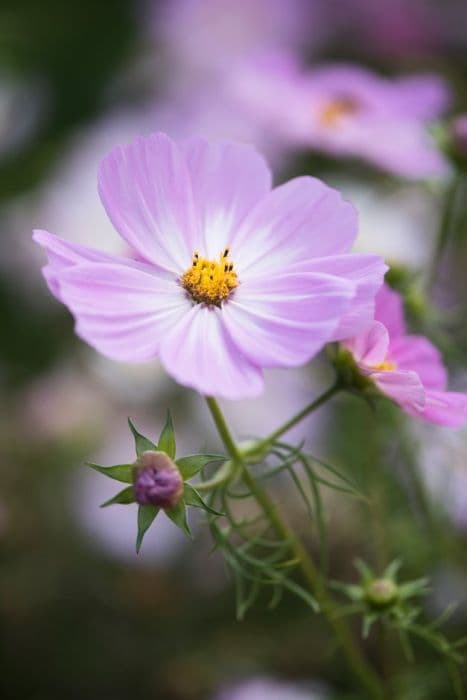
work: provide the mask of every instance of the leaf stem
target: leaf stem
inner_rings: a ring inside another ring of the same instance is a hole
[[[442,208],[438,232],[434,250],[432,255],[431,264],[427,280],[427,286],[430,290],[436,281],[437,277],[438,266],[446,247],[451,232],[457,196],[460,184],[460,175],[454,174],[447,187]]]
[[[299,562],[302,573],[334,632],[346,658],[350,669],[359,680],[373,700],[384,700],[386,696],[382,682],[364,657],[361,650],[355,643],[345,621],[334,614],[334,604],[312,559],[302,543],[282,517],[276,506],[262,486],[251,473],[245,461],[245,456],[238,447],[228,427],[217,401],[212,397],[207,397],[206,400],[215,424],[225,447],[234,461],[242,470],[243,481],[268,519],[271,525],[279,537],[289,542],[292,553]],[[311,404],[262,442],[266,444],[285,432],[338,391],[338,386],[334,385]]]

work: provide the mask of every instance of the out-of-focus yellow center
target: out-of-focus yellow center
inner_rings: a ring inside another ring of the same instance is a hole
[[[359,107],[357,101],[349,97],[340,97],[332,100],[323,106],[320,113],[320,120],[323,125],[329,127],[334,127],[338,125],[342,118],[353,114],[358,111]]]
[[[386,360],[386,361],[383,362],[376,365],[372,366],[372,369],[379,371],[393,371],[397,369],[397,364]]]
[[[217,261],[200,257],[197,251],[194,252],[192,263],[180,280],[181,284],[195,302],[210,305],[220,306],[223,301],[228,298],[239,283],[230,254],[229,248],[225,248]]]

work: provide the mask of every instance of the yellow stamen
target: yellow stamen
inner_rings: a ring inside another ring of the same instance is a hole
[[[324,126],[333,127],[338,125],[342,118],[354,114],[359,108],[358,103],[350,97],[342,97],[340,98],[336,98],[327,103],[321,110],[320,115],[320,121]]]
[[[379,371],[393,371],[397,369],[397,364],[386,360],[386,361],[383,362],[376,365],[372,366],[372,369]]]
[[[225,248],[220,255],[218,261],[200,257],[196,250],[193,255],[192,265],[186,271],[182,277],[180,283],[196,303],[220,306],[223,301],[228,298],[239,283],[237,275],[234,269],[234,265],[229,257],[230,253],[229,248]]]

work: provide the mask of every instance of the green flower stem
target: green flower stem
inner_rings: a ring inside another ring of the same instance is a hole
[[[307,416],[325,403],[342,389],[339,382],[338,381],[289,420],[277,429],[267,437],[256,443],[252,449],[252,451],[259,451],[263,448],[271,445],[274,441],[300,422]]]
[[[197,491],[210,491],[215,489],[231,480],[236,470],[236,464],[231,460],[227,460],[212,479],[193,484]]]
[[[439,263],[446,247],[451,232],[454,215],[457,196],[461,181],[459,174],[454,174],[447,188],[442,209],[440,222],[434,251],[432,257],[431,264],[427,280],[428,289],[431,289],[436,280]]]
[[[284,520],[272,500],[259,482],[252,476],[245,461],[245,457],[239,449],[229,429],[219,406],[214,398],[206,397],[207,403],[219,434],[234,463],[242,469],[242,477],[246,485],[278,535],[285,540],[289,541],[294,557],[299,561],[302,572],[323,613],[326,617],[345,655],[350,669],[366,689],[373,700],[384,700],[386,695],[381,681],[366,660],[360,649],[355,643],[345,621],[334,614],[334,604],[325,587],[324,583],[309,554],[302,543]],[[275,439],[306,415],[332,396],[339,389],[334,386],[322,395],[294,418],[273,434]]]

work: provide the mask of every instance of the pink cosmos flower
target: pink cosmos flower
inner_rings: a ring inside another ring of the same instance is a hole
[[[47,250],[49,261],[43,272],[53,294],[69,307],[76,320],[76,333],[104,355],[125,362],[143,362],[159,357],[167,372],[179,382],[203,393],[236,399],[260,394],[263,385],[262,368],[298,366],[307,362],[328,341],[349,336],[354,328],[362,329],[373,316],[375,293],[381,285],[386,266],[378,256],[347,254],[358,230],[355,210],[338,193],[315,178],[299,177],[271,191],[271,176],[263,158],[248,146],[230,143],[211,144],[199,139],[178,146],[164,134],[155,134],[114,150],[101,164],[98,187],[105,209],[117,230],[136,255],[130,258],[118,257],[68,242],[42,230],[34,233],[35,240]]]
[[[429,422],[452,427],[458,427],[467,421],[467,394],[446,391],[447,375],[440,353],[425,337],[407,334],[403,313],[402,301],[399,295],[388,287],[383,286],[376,297],[375,321],[363,332],[351,340],[345,342],[345,346],[351,351],[361,371],[372,380],[382,392],[398,403],[405,412]]]
[[[253,66],[244,67],[235,80],[235,90],[253,118],[259,119],[281,139],[293,145],[328,152],[335,156],[352,156],[366,160],[388,171],[410,178],[421,178],[443,175],[448,169],[447,162],[427,132],[427,126],[445,112],[449,99],[448,88],[440,77],[429,75],[393,79],[383,78],[364,68],[343,64],[329,65],[307,70],[301,69],[289,54],[267,56]]]

